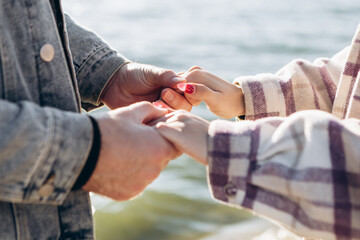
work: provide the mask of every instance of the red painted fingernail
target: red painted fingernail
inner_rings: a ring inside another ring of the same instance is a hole
[[[193,85],[186,83],[179,83],[181,84],[177,84],[178,89],[186,93],[191,94],[193,93],[195,89]]]
[[[192,94],[194,91],[195,90],[193,85],[187,84],[186,85],[185,93]]]

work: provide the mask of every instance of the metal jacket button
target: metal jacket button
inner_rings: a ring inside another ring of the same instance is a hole
[[[47,185],[43,185],[39,190],[38,193],[40,197],[45,197],[45,198],[50,196],[54,191],[54,186],[51,184],[45,184]]]
[[[40,56],[43,61],[48,62],[52,61],[54,57],[55,53],[54,47],[52,45],[47,43],[48,44],[45,44],[41,47],[40,52]]]
[[[48,197],[53,193],[55,188],[54,189],[55,174],[52,173],[48,178],[43,186],[39,189],[38,193],[40,197],[44,197],[44,198]]]

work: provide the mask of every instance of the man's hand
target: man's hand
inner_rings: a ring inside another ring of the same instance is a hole
[[[116,200],[127,200],[141,193],[160,173],[167,165],[170,160],[178,156],[179,152],[152,127],[145,124],[163,116],[169,111],[158,108],[147,102],[142,102],[133,105],[108,112],[104,114],[94,115],[98,123],[101,134],[101,148],[98,161],[95,169],[89,180],[83,187],[84,190],[93,192],[110,197]]]
[[[164,69],[149,65],[134,63],[128,63],[120,68],[109,81],[99,99],[111,109],[127,106],[136,102],[145,101],[154,102],[158,100],[161,96],[166,98],[165,102],[169,106],[175,109],[182,109],[191,110],[191,105],[184,97],[184,96],[174,91],[169,91],[169,89],[177,89],[177,84],[186,82],[186,80],[173,72],[174,71]],[[168,87],[163,93],[161,91]]]

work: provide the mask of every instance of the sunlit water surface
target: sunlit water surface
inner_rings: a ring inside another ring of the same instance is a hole
[[[193,65],[198,65],[230,81],[240,75],[249,75],[264,72],[275,72],[292,59],[303,58],[313,61],[316,57],[333,55],[350,43],[360,19],[360,5],[358,0],[306,0],[302,1],[288,0],[254,0],[250,1],[232,0],[213,1],[209,0],[174,0],[168,1],[150,0],[63,0],[64,9],[80,23],[96,31],[115,48],[131,60],[155,65],[177,71],[183,71]],[[156,181],[138,198],[127,202],[116,202],[100,196],[92,195],[97,239],[149,240],[226,239],[256,240],[289,239],[296,238],[285,231],[273,227],[266,222],[257,219],[245,211],[224,206],[211,199],[207,185],[205,168],[185,155],[172,162]],[[210,120],[217,118],[208,112],[203,104],[193,110],[193,112]]]

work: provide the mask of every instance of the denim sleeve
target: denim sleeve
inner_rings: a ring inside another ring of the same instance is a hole
[[[82,101],[82,106],[86,111],[102,105],[99,99],[104,88],[113,75],[122,65],[123,65],[130,61],[112,48],[100,37],[93,32],[80,26],[69,16],[65,14],[66,26],[69,39],[69,43],[74,65],[80,93]]]
[[[88,117],[84,114],[68,112],[48,107],[39,107],[38,105],[25,101],[16,104],[0,99],[0,201],[20,203],[32,203],[61,204],[64,200],[76,181],[85,163],[91,147],[93,139],[93,131],[91,123]]]

